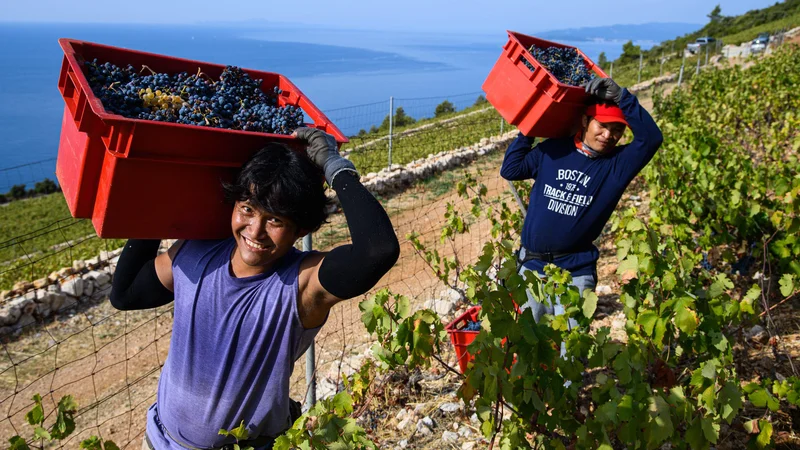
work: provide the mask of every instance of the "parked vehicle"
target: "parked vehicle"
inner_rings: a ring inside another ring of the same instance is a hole
[[[757,53],[765,51],[769,42],[769,33],[760,33],[758,37],[751,42],[750,49],[751,53]]]
[[[716,43],[716,39],[712,37],[706,37],[700,37],[696,39],[696,41],[687,45],[687,50],[694,54],[701,50],[705,45],[711,45]]]

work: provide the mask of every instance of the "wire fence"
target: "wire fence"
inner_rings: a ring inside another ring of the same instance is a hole
[[[89,220],[72,220],[60,194],[5,205],[0,216],[0,288],[0,335],[3,350],[0,360],[0,435],[7,439],[16,433],[30,440],[32,435],[24,416],[33,406],[32,395],[41,394],[51,424],[53,409],[63,395],[72,394],[80,406],[76,419],[76,432],[57,446],[76,449],[81,440],[97,434],[122,446],[140,446],[148,407],[155,401],[158,376],[168,353],[172,322],[172,305],[145,311],[116,311],[107,300],[116,263],[123,241],[98,239]],[[471,231],[446,246],[438,241],[448,202],[467,212],[473,205],[455,194],[455,187],[466,169],[480,178],[496,201],[514,202],[507,184],[497,176],[505,139],[495,143],[495,152],[472,158],[473,164],[452,163],[451,153],[493,144],[488,140],[506,130],[500,116],[474,93],[445,98],[391,99],[393,115],[389,116],[389,101],[328,112],[331,119],[349,133],[351,125],[373,117],[376,129],[355,134],[342,150],[371,181],[401,240],[401,259],[372,292],[385,287],[408,296],[417,307],[448,296],[446,287],[435,277],[423,259],[416,255],[406,236],[413,231],[444,255],[457,253],[463,262],[476,258],[490,234],[490,225],[481,221],[471,224]],[[342,373],[348,374],[359,365],[369,345],[357,303],[370,294],[336,305],[316,340],[314,366],[318,398],[333,393],[340,386]],[[349,234],[343,214],[333,214],[326,225],[313,235],[313,248],[324,250],[349,242]],[[306,363],[302,359],[296,363],[291,386],[291,397],[301,400],[308,390],[304,376]],[[419,166],[430,168],[416,177],[396,177]],[[390,188],[380,188],[381,173],[394,180]],[[380,127],[385,118],[390,126]]]
[[[15,166],[0,169],[0,194],[9,192],[14,185],[30,185],[48,178],[55,180],[54,172],[56,157]]]

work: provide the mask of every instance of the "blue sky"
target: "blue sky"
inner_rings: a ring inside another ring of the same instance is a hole
[[[397,1],[355,0],[308,0],[279,2],[267,0],[140,0],[134,2],[117,2],[106,0],[0,0],[3,5],[0,20],[29,22],[182,23],[197,23],[211,21],[238,21],[257,20],[303,24],[329,28],[370,29],[400,29],[412,31],[487,32],[502,29],[548,30],[579,27],[657,22],[705,23],[707,14],[719,3],[724,15],[734,15],[775,4],[774,0],[576,0],[563,3],[559,1],[487,0],[401,0]]]

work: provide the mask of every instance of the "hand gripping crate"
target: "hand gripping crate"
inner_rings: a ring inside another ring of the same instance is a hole
[[[575,48],[584,59],[590,71],[601,77],[608,76],[582,52],[574,47],[536,38],[508,30],[509,39],[503,48],[503,52],[492,69],[482,86],[488,100],[505,120],[514,125],[526,136],[537,137],[564,137],[576,132],[588,98],[584,88],[561,83],[538,62],[533,57],[527,49],[534,45],[541,48],[557,47],[564,48]],[[523,57],[534,67],[533,72],[524,64]]]
[[[237,171],[250,156],[270,142],[282,142],[299,151],[304,151],[301,141],[291,136],[214,128],[127,118],[107,111],[93,93],[83,70],[84,62],[96,59],[123,67],[130,64],[137,68],[145,65],[157,72],[172,73],[201,71],[217,80],[226,66],[165,56],[69,39],[59,39],[64,55],[58,86],[65,104],[57,161],[56,174],[72,215],[77,218],[90,218],[100,238],[215,239],[231,235],[231,205],[224,203],[221,182],[232,182]],[[290,80],[280,74],[243,69],[254,79],[262,79],[262,90],[269,93],[276,86],[283,91],[278,97],[278,106],[299,106],[313,122],[312,126],[333,135],[340,146],[349,140]]]

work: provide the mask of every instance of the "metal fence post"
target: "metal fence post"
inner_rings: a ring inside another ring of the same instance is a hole
[[[502,135],[504,132],[504,118],[501,117],[500,126],[500,134]]]
[[[392,140],[393,130],[393,117],[394,113],[393,100],[393,96],[390,96],[389,109],[389,125],[388,148],[388,166],[386,167],[391,167],[392,163],[392,150],[393,144]]]
[[[709,46],[710,45],[706,44],[706,50],[705,61],[704,65],[706,66],[708,65],[709,55]]]
[[[307,391],[303,410],[307,411],[317,402],[316,393],[315,358],[315,344],[313,341],[306,352],[306,381]],[[302,247],[303,251],[312,251],[312,234],[310,233],[303,238]]]
[[[700,70],[700,59],[701,59],[699,55],[698,54],[697,60],[696,71],[696,75],[698,75]]]
[[[611,62],[610,67],[610,72],[609,77],[612,78],[613,78],[613,62]]]
[[[641,52],[640,53],[640,57],[638,73],[637,84],[641,82],[641,74],[642,68],[643,56]]]
[[[684,53],[681,64],[680,69],[678,82],[677,86],[680,87],[681,85],[684,72],[685,57],[685,53]]]

